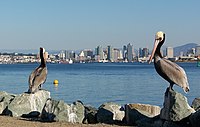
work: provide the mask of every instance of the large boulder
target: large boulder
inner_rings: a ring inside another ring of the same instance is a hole
[[[27,117],[35,117],[39,116],[42,111],[43,108],[48,98],[50,98],[50,92],[44,90],[40,90],[33,94],[25,93],[24,93],[20,95],[17,95],[11,102],[8,106],[5,112],[5,115],[9,115],[14,117],[18,117],[22,116]]]
[[[165,121],[162,127],[185,127],[187,126],[178,125],[180,124],[170,121]]]
[[[161,110],[160,118],[168,121],[180,121],[195,112],[193,108],[190,107],[187,101],[187,98],[180,93],[177,92],[169,88],[168,87],[165,93],[164,103],[163,106],[164,106]]]
[[[16,95],[12,94],[10,94],[6,92],[2,91],[4,92],[0,92],[0,114],[4,113],[3,112],[13,99]]]
[[[99,108],[97,114],[97,121],[101,123],[105,123],[110,124],[118,123],[122,122],[125,116],[125,112],[123,107],[115,103],[111,102],[109,102],[102,104]]]
[[[52,122],[53,121],[69,121],[68,118],[68,109],[71,107],[67,104],[63,102],[65,101],[60,101],[49,99],[48,99],[42,111],[42,113],[41,117],[42,121]]]
[[[41,117],[43,121],[49,121],[47,122],[56,121],[64,121],[74,123],[82,123],[83,120],[85,116],[84,112],[85,113],[83,104],[79,101],[75,102],[74,103],[69,105],[69,104],[64,103],[64,101],[59,101],[51,99],[48,99],[46,103],[42,112],[42,116]]]
[[[160,116],[156,116],[152,118],[145,118],[141,120],[138,120],[136,123],[137,127],[163,127],[164,120],[163,122],[159,117]]]
[[[85,108],[82,102],[81,101],[77,101],[70,105],[71,109],[70,108],[71,112],[71,113],[76,114],[74,115],[78,117],[77,118],[75,122],[78,123],[82,123],[85,116]]]
[[[97,121],[96,114],[97,116],[97,111],[98,111],[95,107],[89,106],[85,106],[85,117],[83,123],[86,124],[94,124],[98,123]]]
[[[200,110],[198,110],[198,111],[194,113],[189,117],[191,125],[193,126],[191,127],[200,127]]]
[[[192,103],[192,106],[190,106],[196,110],[196,111],[200,109],[200,98],[195,98]]]
[[[146,121],[148,122],[153,120],[155,119],[150,119],[160,114],[160,108],[159,106],[155,106],[146,104],[127,104],[126,106],[125,104],[126,116],[126,120],[127,124],[132,125],[136,125],[138,123],[144,123]],[[142,121],[144,122],[139,122]]]

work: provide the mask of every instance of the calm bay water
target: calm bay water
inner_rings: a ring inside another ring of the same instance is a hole
[[[80,100],[85,104],[89,104],[97,107],[101,105],[102,103],[112,101],[120,104],[135,103],[143,103],[148,104],[157,105],[162,107],[164,95],[164,93],[169,84],[157,74],[154,68],[153,64],[129,63],[90,63],[86,64],[48,64],[48,75],[46,83],[41,87],[51,92],[51,97],[58,100],[63,100],[67,103],[72,103],[73,101]],[[39,65],[37,64],[16,64],[6,65],[1,64],[0,67],[0,91],[5,91],[11,93],[19,94],[28,91],[28,77],[31,72]],[[190,87],[190,91],[187,95],[183,92],[182,88],[175,86],[174,87],[175,90],[184,94],[188,99],[190,105],[194,98],[200,96],[200,67],[196,67],[196,63],[177,63],[184,68],[188,76]],[[59,82],[58,87],[53,86],[53,82],[56,78]]]

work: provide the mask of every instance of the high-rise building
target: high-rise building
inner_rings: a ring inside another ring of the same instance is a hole
[[[138,55],[139,53],[138,57],[139,55],[139,58],[143,57],[143,53],[142,48],[139,48]]]
[[[88,57],[91,58],[93,57],[93,51],[90,49],[86,49],[82,52],[84,52],[84,56],[88,58]]]
[[[121,60],[119,61],[123,60],[123,55],[122,50],[119,50],[119,55],[118,60]]]
[[[73,59],[73,61],[76,57],[76,55],[74,51],[72,51],[69,53],[70,59]]]
[[[95,57],[96,61],[99,61],[104,60],[104,54],[102,46],[97,46],[97,48],[95,48]]]
[[[200,56],[200,45],[196,46],[196,52],[195,56]]]
[[[69,59],[70,58],[69,51],[66,51],[65,49],[65,60]]]
[[[114,55],[112,46],[108,46],[107,49],[108,53],[107,51],[107,59],[112,62],[113,60],[113,53]]]
[[[149,53],[149,52],[148,48],[143,48],[142,51],[142,57],[148,57]]]
[[[121,60],[120,56],[121,58],[120,54],[121,56],[120,52],[121,54],[120,50],[115,48],[114,51],[113,56],[113,60],[114,62],[118,62],[119,60],[120,58]]]
[[[173,48],[171,47],[167,47],[166,50],[166,54],[167,58],[173,58],[174,57]]]
[[[127,58],[128,62],[132,62],[133,60],[133,46],[129,43],[127,46]]]
[[[188,57],[194,57],[195,55],[195,48],[190,48],[192,49],[188,49],[187,54]]]
[[[65,53],[65,52],[66,51],[62,50],[59,55],[59,57],[61,60],[65,60],[65,56],[66,58]]]
[[[192,54],[196,55],[195,54],[196,49],[194,48],[192,48]]]
[[[122,51],[123,60],[126,60],[127,58],[127,48],[124,44]]]

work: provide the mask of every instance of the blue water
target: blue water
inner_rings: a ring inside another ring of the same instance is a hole
[[[162,107],[164,95],[164,93],[169,84],[157,74],[154,68],[153,64],[129,63],[90,63],[86,64],[48,64],[48,75],[46,83],[41,87],[51,92],[51,97],[58,100],[63,100],[67,103],[71,103],[77,100],[81,100],[84,104],[94,105],[92,106],[99,107],[102,103],[111,101],[118,103],[122,105],[129,103],[140,103],[156,105]],[[5,91],[11,93],[19,94],[28,91],[28,77],[32,70],[36,68],[39,64],[2,64],[0,67],[0,91]],[[189,105],[193,101],[195,97],[200,97],[200,67],[196,67],[196,63],[177,63],[184,68],[188,76],[190,87],[190,91],[187,95],[183,92],[182,88],[175,86],[174,87],[175,90],[184,94],[188,99]],[[56,78],[59,82],[58,88],[54,86],[53,82]]]

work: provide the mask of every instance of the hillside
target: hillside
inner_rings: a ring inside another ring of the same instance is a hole
[[[191,49],[196,47],[198,44],[194,43],[187,43],[187,44],[180,46],[174,48],[174,56],[179,56],[181,51],[182,53],[183,51],[184,56],[187,52],[187,51]]]

